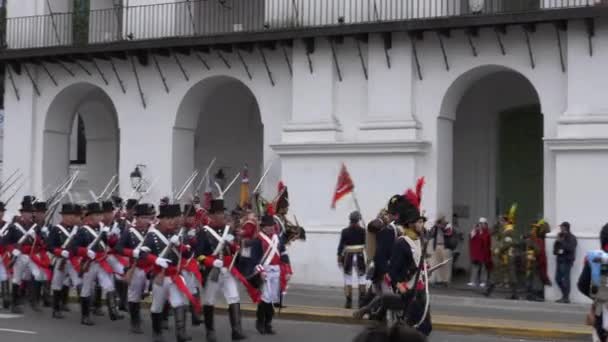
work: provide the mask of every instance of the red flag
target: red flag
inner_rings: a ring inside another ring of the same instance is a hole
[[[335,208],[336,202],[354,190],[354,184],[344,164],[343,163],[338,177],[337,184],[333,198],[331,208]]]

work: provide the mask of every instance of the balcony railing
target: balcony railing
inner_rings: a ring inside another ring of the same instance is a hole
[[[83,12],[55,13],[47,15],[8,18],[0,27],[0,42],[5,49],[23,49],[66,46],[83,46],[129,40],[144,40],[177,37],[222,35],[247,32],[276,31],[383,22],[501,14],[608,5],[608,0],[231,0],[227,1],[213,0],[192,0],[183,2],[127,7],[120,7]]]

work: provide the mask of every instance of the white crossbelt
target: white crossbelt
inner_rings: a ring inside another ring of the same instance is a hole
[[[95,240],[98,236],[98,234],[89,226],[87,225],[81,226],[86,229],[93,237]],[[100,240],[99,243],[103,250],[104,249],[105,251],[106,247],[104,242]]]
[[[261,232],[260,231],[259,235],[268,245],[269,246],[262,260],[262,265],[264,266],[268,266],[272,260],[277,254],[278,256],[278,244],[279,242],[278,237],[275,233],[271,239],[263,233]]]
[[[204,229],[208,232],[218,241],[218,246],[217,244],[216,248],[212,254],[212,256],[215,256],[219,254],[222,248],[223,247],[221,242],[225,240],[228,234],[229,227],[227,226],[226,225],[223,233],[221,237],[220,236],[214,229],[208,226],[204,226]]]

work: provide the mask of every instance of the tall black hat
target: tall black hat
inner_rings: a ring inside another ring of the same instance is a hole
[[[262,227],[273,226],[275,225],[275,221],[273,217],[273,216],[267,214],[261,217],[260,226]]]
[[[36,201],[33,206],[34,212],[46,212],[48,209],[47,203],[42,201]]]
[[[102,212],[104,213],[113,212],[114,210],[114,206],[112,201],[103,201],[102,204]]]
[[[154,205],[147,203],[140,203],[135,206],[134,211],[135,211],[134,215],[137,216],[151,216],[155,214],[155,209]]]
[[[137,204],[138,204],[138,200],[134,199],[128,199],[126,203],[126,209],[129,210],[134,209]]]
[[[159,206],[159,213],[158,218],[172,218],[179,217],[181,214],[181,209],[179,204],[167,204],[169,205],[165,205]]]
[[[0,201],[0,211],[6,211],[5,204],[5,203]]]
[[[278,187],[279,197],[276,204],[277,210],[280,209],[284,209],[289,207],[289,203],[288,192],[287,187],[281,182],[279,182]]]
[[[98,214],[102,213],[102,207],[98,202],[87,203],[85,210],[85,215]]]
[[[185,204],[183,210],[183,215],[187,217],[194,217],[196,214],[196,208],[191,204]]]
[[[34,212],[34,208],[33,203],[35,199],[35,197],[33,196],[24,196],[22,201],[21,203],[21,207],[20,211],[23,212]]]
[[[121,197],[117,196],[112,196],[111,199],[113,203],[116,208],[122,208],[123,204],[123,199]]]
[[[63,203],[62,206],[60,213],[62,215],[81,215],[82,213],[82,208],[80,205],[73,203]]]
[[[226,209],[224,205],[224,200],[222,199],[215,199],[211,201],[209,211],[210,214],[213,214],[226,211]]]

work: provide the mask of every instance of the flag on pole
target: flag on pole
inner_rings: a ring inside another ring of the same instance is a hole
[[[239,206],[244,209],[247,208],[251,208],[250,201],[249,185],[248,168],[246,164],[241,174],[242,178],[241,183],[240,195],[240,199]]]
[[[331,208],[334,209],[337,202],[349,193],[353,192],[354,188],[354,184],[344,164],[343,163],[340,172],[338,176],[337,184],[334,195],[332,201]]]
[[[213,196],[211,183],[211,179],[210,175],[207,175],[205,182],[205,187],[203,197],[203,208],[207,210],[209,209],[211,205],[211,201],[213,200]]]

